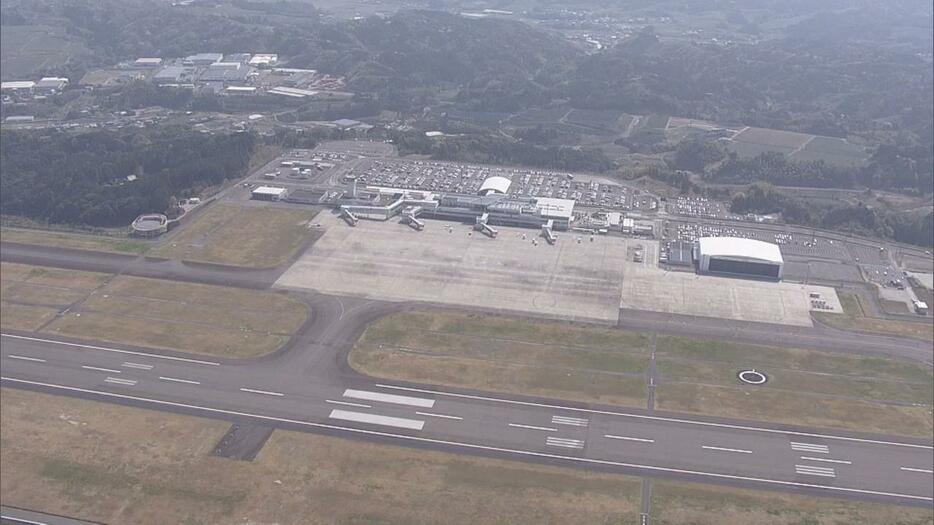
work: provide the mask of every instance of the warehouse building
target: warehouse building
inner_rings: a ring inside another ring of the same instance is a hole
[[[704,237],[697,240],[695,247],[695,255],[700,273],[720,274],[765,279],[781,280],[784,262],[778,245],[757,240],[732,237]]]
[[[282,187],[260,186],[252,190],[251,194],[251,198],[255,200],[276,201],[284,200],[288,195],[288,190]]]

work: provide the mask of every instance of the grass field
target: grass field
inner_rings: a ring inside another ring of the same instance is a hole
[[[35,393],[4,389],[1,397],[0,495],[6,504],[108,523],[162,524],[166,523],[399,524],[469,523],[474,524],[553,524],[635,523],[638,517],[640,483],[636,478],[500,460],[464,456],[276,430],[254,461],[246,462],[209,456],[228,425],[215,421]]]
[[[665,115],[655,114],[650,114],[652,115],[644,116],[640,124],[642,128],[647,128],[663,130],[667,128],[669,117]]]
[[[282,294],[123,276],[2,263],[0,267],[2,294],[0,301],[0,326],[7,329],[16,329],[194,353],[234,358],[259,356],[282,347],[307,318],[307,309],[303,304]]]
[[[761,525],[838,525],[873,524],[930,525],[934,519],[931,509],[898,507],[880,504],[804,496],[671,481],[655,481],[652,485],[651,513],[652,523],[660,525],[715,525],[728,524]]]
[[[373,376],[484,390],[641,407],[646,403],[645,377],[648,372],[652,343],[650,335],[598,326],[448,311],[414,311],[389,316],[371,324],[351,353],[349,363],[357,370]],[[934,394],[934,374],[924,366],[888,359],[659,335],[655,344],[658,378],[656,405],[658,409],[777,422],[927,437],[934,429],[934,417],[930,404]],[[765,371],[771,379],[762,387],[742,386],[735,377],[740,368],[752,367]]]
[[[4,25],[0,35],[0,74],[3,80],[19,80],[33,77],[40,71],[65,64],[73,56],[87,53],[87,49],[79,42],[69,38],[63,29],[45,26],[24,26]]]
[[[858,166],[864,164],[868,156],[862,148],[839,138],[816,136],[799,151],[790,156],[791,160],[802,161],[823,160],[831,164]]]
[[[258,268],[273,267],[285,262],[294,255],[307,240],[319,234],[317,230],[310,229],[308,223],[316,214],[317,210],[298,210],[267,207],[242,207],[234,205],[217,204],[203,212],[201,216],[152,251],[152,255],[178,259]]]
[[[638,334],[629,334],[606,327],[581,329],[581,325],[548,321],[515,321],[511,318],[477,314],[407,312],[383,318],[369,327],[350,356],[350,364],[359,371],[375,376],[430,382],[468,388],[629,405],[643,405],[646,393],[644,374],[649,362],[649,339]]]
[[[98,235],[17,228],[4,226],[0,231],[0,238],[5,242],[13,242],[27,244],[107,252],[143,254],[148,251],[152,245],[146,242],[123,238]]]
[[[813,314],[817,320],[832,327],[853,331],[920,338],[925,340],[934,341],[934,325],[930,322],[913,322],[869,317],[864,314],[865,310],[861,304],[859,296],[849,292],[837,291],[844,311],[841,315],[822,312],[814,312]]]

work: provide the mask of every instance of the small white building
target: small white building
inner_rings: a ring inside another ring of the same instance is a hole
[[[288,190],[282,187],[264,186],[260,186],[251,191],[251,198],[256,200],[275,201],[280,201],[285,199],[288,194]]]
[[[164,59],[155,57],[142,57],[135,60],[131,65],[135,68],[145,69],[161,67],[163,60]]]
[[[254,54],[250,60],[249,60],[248,64],[255,67],[270,67],[274,65],[278,62],[278,54]]]

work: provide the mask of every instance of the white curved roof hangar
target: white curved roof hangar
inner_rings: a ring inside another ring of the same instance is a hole
[[[485,195],[492,193],[507,194],[511,184],[511,180],[505,177],[499,176],[493,176],[484,180],[484,181],[479,189],[479,195]]]
[[[698,240],[699,255],[724,259],[745,260],[752,260],[780,264],[784,262],[779,246],[775,244],[757,240],[734,237],[703,237]]]

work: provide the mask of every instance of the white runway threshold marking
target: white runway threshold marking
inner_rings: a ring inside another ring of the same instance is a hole
[[[137,380],[132,380],[110,377],[105,378],[105,382],[109,383],[122,385],[127,386],[133,386],[137,384]]]
[[[829,447],[826,445],[790,442],[791,449],[797,451],[815,453],[822,453],[826,454],[829,453]]]
[[[520,428],[527,429],[544,431],[553,432],[557,432],[558,430],[557,428],[536,426],[530,425],[511,423],[509,423],[508,426],[516,428]]]
[[[934,473],[934,470],[918,468],[910,467],[905,467],[903,466],[899,469],[903,471],[922,473],[930,474]]]
[[[868,439],[864,438],[807,432],[791,431],[779,429],[703,421],[670,417],[592,409],[498,398],[487,396],[455,393],[429,389],[408,387],[385,384],[375,384],[376,387],[428,394],[495,402],[523,406],[530,406],[560,410],[564,410],[654,421],[659,421],[701,426],[796,436],[838,440],[844,441],[933,450],[934,446],[913,443]]]
[[[176,378],[161,376],[160,375],[159,379],[164,381],[180,383],[189,384],[200,385],[200,382],[196,381]]]
[[[552,416],[552,424],[567,425],[572,426],[587,427],[589,423],[589,419],[571,417],[561,416]]]
[[[333,409],[328,417],[335,419],[379,425],[401,428],[416,430],[422,430],[425,421],[401,418],[364,413]]]
[[[811,466],[807,465],[795,465],[795,471],[797,474],[835,478],[835,472],[833,468]]]
[[[204,365],[219,366],[221,363],[194,359],[155,354],[104,347],[74,343],[38,338],[8,334],[0,334],[0,337],[4,337],[46,343],[104,351],[132,355],[136,355],[159,359],[170,360]]]
[[[739,449],[711,446],[703,445],[702,448],[704,449],[718,451],[738,453],[742,453],[751,454],[752,452],[751,450]]]
[[[10,354],[10,355],[6,356],[11,359],[12,359],[35,362],[41,362],[43,363],[47,361],[44,359],[37,358]]]
[[[122,365],[123,367],[144,370],[151,370],[153,367],[153,365],[143,364],[131,362],[124,362]]]
[[[420,398],[360,390],[346,389],[343,395],[345,397],[396,404],[414,406],[422,408],[433,408],[435,401],[431,399]]]
[[[604,437],[610,439],[631,441],[638,442],[654,443],[656,441],[652,439],[629,437],[625,436],[609,435],[604,435]]]
[[[84,369],[103,372],[119,374],[123,372],[119,370],[105,368],[86,365],[82,365],[81,368]]]
[[[238,390],[245,392],[259,394],[272,396],[283,397],[284,395],[283,393],[247,388],[241,388]]]
[[[552,437],[548,437],[546,440],[546,445],[558,447],[570,448],[575,449],[583,449],[584,445],[584,441],[580,440]]]
[[[821,462],[829,463],[842,464],[846,464],[848,465],[853,463],[851,461],[830,459],[804,456],[801,456],[800,459],[805,460]]]
[[[885,491],[784,480],[652,465],[594,458],[569,456],[535,451],[434,438],[408,435],[342,426],[288,418],[284,418],[250,412],[224,409],[186,403],[182,403],[118,393],[16,378],[0,375],[0,381],[49,389],[93,395],[106,398],[134,401],[157,406],[191,409],[219,415],[251,418],[256,420],[282,423],[304,427],[310,429],[320,429],[430,444],[512,454],[521,456],[561,460],[574,463],[638,469],[647,471],[680,474],[718,479],[745,481],[778,486],[808,488],[841,493],[863,494],[930,502],[934,502],[934,496],[899,493]]]

